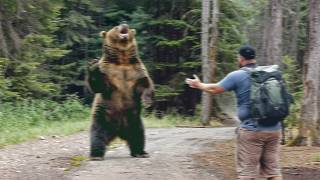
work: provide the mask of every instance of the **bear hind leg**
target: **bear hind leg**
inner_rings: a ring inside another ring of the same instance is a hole
[[[148,158],[149,156],[149,154],[148,153],[144,151],[145,145],[145,137],[144,130],[143,126],[139,126],[141,127],[131,128],[129,131],[129,135],[127,139],[127,142],[129,146],[131,155],[132,157],[141,158]]]
[[[107,149],[107,146],[115,137],[116,136],[109,133],[104,129],[100,127],[97,127],[93,125],[91,129],[90,138],[90,160],[104,160],[104,156]]]

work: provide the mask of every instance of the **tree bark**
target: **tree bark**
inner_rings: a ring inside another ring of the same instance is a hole
[[[22,18],[24,11],[25,13],[25,10],[23,6],[24,6],[23,1],[19,0],[16,0],[16,4],[17,8],[16,6],[17,9],[16,16],[18,19],[22,19],[23,17]]]
[[[259,64],[263,65],[267,65],[268,63],[268,41],[270,34],[270,15],[271,3],[269,3],[265,8],[264,10],[263,21],[264,22],[262,27],[263,35],[260,52],[260,58],[258,60]]]
[[[216,58],[217,49],[218,29],[218,12],[219,14],[218,0],[203,0],[202,3],[202,38],[201,42],[202,50],[202,65],[203,83],[212,83],[214,79],[215,60]],[[203,91],[202,96],[202,104],[201,121],[203,125],[208,125],[211,117],[213,100],[211,94]],[[211,11],[211,16],[210,14]]]
[[[283,54],[290,56],[290,58],[294,60],[295,61],[297,61],[298,47],[299,28],[300,14],[300,1],[298,0],[285,0],[285,4],[284,7],[287,7],[283,13],[284,13],[284,28],[285,30],[283,34],[283,42],[286,46],[283,46]]]
[[[282,23],[282,0],[272,0],[270,1],[271,5],[270,7],[271,9],[271,16],[267,41],[267,61],[269,65],[274,64],[281,65],[282,53],[282,34],[283,30]]]
[[[210,0],[203,0],[202,3],[202,26],[201,43],[201,47],[202,65],[203,83],[207,83],[211,82],[211,69],[209,57],[209,27],[210,7]],[[209,123],[210,119],[212,103],[212,96],[210,93],[204,92],[202,94],[201,106],[202,104],[201,113],[201,121],[203,125],[207,125]]]
[[[4,17],[2,12],[3,8],[1,7],[1,3],[0,6],[0,57],[1,55],[7,58],[9,57],[9,52],[7,43],[5,37],[4,30],[3,25],[4,27]]]
[[[293,6],[292,23],[291,29],[290,33],[292,36],[291,42],[288,44],[290,48],[288,53],[291,57],[292,58],[296,61],[297,61],[298,45],[299,30],[299,26],[300,6],[300,0],[295,0],[292,2]]]
[[[307,138],[309,136],[311,144],[308,145],[320,146],[320,60],[319,62],[320,56],[320,0],[309,0],[309,28],[308,53],[305,60],[304,65],[304,93],[302,102],[300,123],[302,127],[299,130],[299,135],[296,139],[304,139],[299,145],[307,144]]]
[[[12,48],[15,52],[19,52],[21,45],[21,40],[17,32],[16,32],[14,27],[13,26],[11,21],[7,21],[6,25],[7,25],[8,34],[12,42]]]
[[[216,67],[217,47],[219,31],[218,27],[219,17],[219,1],[217,0],[212,0],[211,4],[212,10],[211,16],[211,21],[209,29],[210,29],[209,36],[209,54],[210,68],[211,82],[215,82],[216,80],[215,73],[216,75]],[[217,100],[213,97],[212,96],[211,114],[212,116],[217,117],[219,108],[216,106],[218,105]]]

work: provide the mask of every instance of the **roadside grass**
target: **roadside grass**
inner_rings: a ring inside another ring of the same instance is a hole
[[[150,114],[148,115],[144,115],[143,119],[145,127],[152,128],[172,128],[178,126],[200,126],[201,124],[199,119],[197,118],[188,117],[184,117],[180,115],[172,114],[168,114],[166,115],[161,118],[157,118],[154,114]]]
[[[81,156],[74,156],[70,158],[70,165],[73,167],[80,167],[83,161],[87,160],[87,157]]]
[[[20,143],[28,140],[35,139],[47,136],[63,136],[72,134],[89,129],[90,125],[90,107],[83,105],[80,100],[75,97],[71,97],[62,103],[49,100],[27,100],[17,103],[3,103],[0,107],[0,149],[7,145]],[[185,117],[175,114],[168,114],[160,119],[153,114],[144,114],[142,118],[144,122],[145,127],[150,128],[172,128],[178,126],[184,126],[188,127],[201,126],[200,121],[198,117]],[[220,125],[214,124],[210,125],[214,127]]]
[[[312,162],[315,162],[320,163],[320,153],[317,154],[312,157]]]
[[[27,140],[39,138],[40,136],[63,135],[69,135],[86,129],[89,125],[89,120],[90,108],[85,106],[77,98],[71,97],[63,103],[59,103],[48,100],[27,100],[17,103],[3,103],[0,107],[0,148],[10,144],[16,144]]]

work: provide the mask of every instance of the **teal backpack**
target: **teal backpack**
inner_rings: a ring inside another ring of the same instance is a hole
[[[249,73],[251,81],[250,95],[251,109],[251,117],[257,121],[259,125],[264,126],[275,126],[278,122],[282,122],[289,113],[290,104],[293,102],[292,96],[288,93],[286,89],[284,80],[283,80],[281,71],[277,70],[279,69],[278,65],[274,65],[270,66],[258,66],[253,68],[246,67],[240,68],[248,73]]]

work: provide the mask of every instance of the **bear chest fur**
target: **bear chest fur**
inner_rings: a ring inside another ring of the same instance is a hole
[[[134,98],[135,88],[137,81],[145,76],[144,70],[135,64],[118,65],[116,64],[109,63],[107,64],[100,65],[100,69],[105,75],[104,81],[112,88],[112,92],[109,100],[108,101],[107,105],[110,109],[119,110],[117,111],[134,108],[137,102]]]

